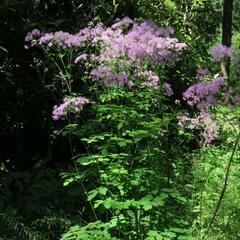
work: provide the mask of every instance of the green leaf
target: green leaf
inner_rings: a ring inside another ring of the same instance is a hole
[[[99,189],[98,187],[98,192],[102,195],[106,195],[106,194],[108,190],[106,187],[100,187]]]
[[[83,166],[86,166],[94,164],[103,163],[109,161],[109,158],[105,157],[107,156],[101,155],[96,154],[96,155],[85,156],[79,157],[77,158],[76,163],[77,163]]]
[[[87,200],[90,201],[97,196],[98,192],[97,190],[93,190],[88,193],[88,197]]]
[[[101,200],[96,200],[94,204],[94,208],[97,208],[105,201]]]
[[[143,203],[145,204],[141,204],[143,205],[143,209],[146,211],[150,210],[151,208],[152,210],[153,205],[150,203]]]
[[[135,217],[134,212],[130,210],[127,210],[127,214],[134,219]]]
[[[106,198],[108,199],[104,200],[103,204],[106,209],[108,209],[112,207],[113,201],[111,198]]]
[[[124,125],[123,122],[119,122],[117,126],[118,131],[119,130],[122,129]]]

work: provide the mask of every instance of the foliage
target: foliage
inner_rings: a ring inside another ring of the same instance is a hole
[[[105,27],[101,22],[95,25],[90,24],[76,34],[61,31],[45,33],[35,29],[26,36],[27,47],[42,46],[47,58],[51,60],[59,72],[56,79],[61,80],[62,94],[67,94],[62,104],[55,106],[53,112],[53,120],[62,120],[63,127],[55,134],[65,136],[70,140],[75,170],[63,173],[64,185],[68,186],[76,182],[81,190],[85,195],[85,199],[89,204],[89,218],[86,224],[73,226],[61,239],[70,239],[74,237],[82,239],[92,238],[149,239],[194,239],[190,230],[191,220],[186,216],[188,192],[185,185],[188,175],[184,178],[178,178],[191,168],[191,161],[183,167],[183,158],[179,159],[177,154],[189,151],[187,138],[181,148],[177,147],[180,143],[179,126],[176,124],[181,113],[171,101],[172,97],[176,101],[172,87],[175,82],[171,78],[171,84],[167,82],[169,69],[180,62],[178,57],[187,45],[170,36],[173,32],[171,28],[165,29],[160,27],[148,20],[140,21],[134,21],[127,17],[117,21],[110,27]],[[210,121],[211,105],[217,105],[226,81],[222,78],[213,77],[207,71],[199,70],[197,76],[202,82],[195,84],[187,89],[183,94],[183,98],[191,107],[195,107],[191,114],[198,111],[204,124],[204,134],[205,140],[201,143],[210,144],[217,136],[213,131],[214,125]],[[221,59],[233,52],[222,46],[215,46],[211,54]],[[84,93],[75,82],[74,73],[77,69],[85,69],[81,80],[85,84]],[[78,153],[78,149],[75,144],[79,141],[85,146],[85,153]],[[184,119],[183,128],[186,120],[192,125],[197,124],[194,118]],[[178,149],[172,152],[168,149]],[[82,97],[82,93],[89,98]],[[101,228],[103,236],[99,233]]]
[[[86,225],[73,227],[64,235],[63,239],[71,238],[74,234],[85,239],[89,238],[92,234],[101,237],[97,229],[106,228],[106,238],[113,237],[124,239],[141,239],[158,237],[169,239],[190,235],[188,228],[189,224],[186,220],[184,205],[187,201],[182,192],[183,188],[176,180],[183,170],[182,165],[177,162],[173,153],[169,153],[166,149],[174,149],[178,144],[176,117],[168,99],[173,94],[170,83],[160,80],[158,76],[163,78],[169,67],[177,61],[175,56],[186,48],[185,44],[179,43],[177,39],[168,37],[171,33],[171,29],[163,29],[151,22],[134,22],[129,17],[112,24],[111,30],[98,23],[95,27],[90,25],[75,35],[63,32],[47,33],[40,33],[35,30],[28,34],[26,39],[32,46],[41,45],[59,69],[62,80],[63,93],[73,94],[74,79],[72,79],[73,61],[87,70],[85,80],[89,87],[89,91],[86,96],[91,96],[90,100],[80,97],[74,97],[66,98],[63,104],[54,107],[53,116],[55,120],[64,119],[69,123],[57,133],[69,137],[72,143],[81,140],[86,149],[86,153],[75,153],[73,159],[76,171],[62,173],[66,186],[76,181],[81,189],[86,195],[86,199],[89,203],[91,213],[88,213],[90,222]],[[128,52],[122,52],[126,40],[129,45]],[[88,52],[82,53],[81,48],[89,43]],[[141,50],[135,48],[137,40],[143,46]],[[88,76],[89,71],[94,80],[91,84]],[[152,43],[145,42],[151,35]],[[142,36],[138,39],[138,31],[142,32]],[[63,65],[64,59],[68,60],[67,65]],[[72,144],[73,153],[77,148]],[[90,56],[90,61],[83,62]],[[168,140],[175,137],[175,141]],[[58,64],[60,58],[62,65]]]
[[[217,213],[213,226],[209,229],[209,224],[213,216],[213,213],[217,205],[216,205],[219,200],[226,176],[227,168],[233,152],[234,141],[236,141],[236,128],[240,128],[237,119],[239,112],[239,106],[235,111],[230,113],[228,109],[222,107],[221,111],[226,115],[224,130],[228,144],[221,145],[211,148],[200,149],[202,150],[194,156],[195,160],[193,171],[195,181],[194,183],[195,193],[193,196],[193,212],[197,215],[193,226],[199,239],[239,239],[239,222],[238,218],[239,204],[239,145],[233,157],[233,160],[225,194],[220,207]]]

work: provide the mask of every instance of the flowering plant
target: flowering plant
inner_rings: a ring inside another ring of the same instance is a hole
[[[218,104],[221,92],[225,90],[225,80],[221,77],[213,78],[207,70],[199,69],[197,78],[202,82],[194,84],[184,91],[182,102],[186,101],[193,109],[194,117],[188,114],[177,119],[175,109],[181,107],[179,100],[175,98],[174,85],[166,76],[167,71],[178,62],[181,55],[188,46],[172,36],[173,28],[165,29],[148,20],[134,21],[126,17],[121,20],[117,19],[113,26],[107,27],[101,23],[95,24],[91,23],[85,28],[74,34],[60,31],[51,33],[44,33],[35,29],[26,36],[27,46],[41,46],[50,57],[56,65],[67,93],[62,104],[53,107],[53,120],[68,120],[61,133],[83,144],[87,150],[72,157],[77,168],[74,172],[62,174],[66,185],[77,180],[89,203],[92,219],[96,220],[94,227],[106,228],[108,238],[133,239],[150,239],[153,233],[160,239],[171,236],[173,237],[190,235],[187,229],[188,225],[181,219],[184,214],[183,204],[186,200],[181,191],[182,187],[177,180],[185,172],[177,162],[179,153],[184,151],[184,147],[179,143],[178,128],[200,129],[204,143],[210,144],[217,136],[219,129],[211,116],[211,106]],[[89,115],[79,118],[68,118],[69,113],[78,116],[83,108],[87,108]],[[80,69],[82,81],[76,81],[74,69]],[[85,227],[78,226],[80,232],[88,231],[92,223],[88,223]],[[74,236],[70,230],[62,239],[67,239]],[[85,83],[87,87],[83,89],[80,83]],[[186,229],[179,232],[173,229]],[[173,99],[177,106],[172,105]]]

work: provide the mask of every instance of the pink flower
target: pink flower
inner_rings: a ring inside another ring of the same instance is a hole
[[[227,47],[227,46],[220,44],[218,44],[214,46],[210,49],[210,53],[213,61],[220,61],[225,57],[231,57],[233,54],[233,49],[231,47]]]
[[[183,99],[187,101],[187,102],[190,106],[194,106],[194,105],[200,110],[206,109],[208,105],[213,105],[217,104],[218,101],[217,96],[218,94],[226,85],[224,78],[220,77],[211,81],[205,82],[201,82],[193,85],[186,90],[183,94]]]
[[[55,105],[53,109],[52,116],[53,120],[55,120],[64,119],[69,111],[76,112],[76,113],[80,111],[84,105],[89,103],[91,102],[87,99],[83,97],[74,97],[72,98],[65,98],[62,104],[58,105]]]

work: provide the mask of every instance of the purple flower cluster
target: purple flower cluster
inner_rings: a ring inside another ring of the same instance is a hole
[[[30,32],[26,34],[28,35],[25,37],[25,41],[28,42],[30,42],[36,38],[39,38],[41,35],[41,31],[38,29],[34,29]]]
[[[193,85],[186,90],[183,94],[183,99],[187,101],[187,102],[190,106],[194,106],[194,105],[200,110],[206,109],[209,105],[214,105],[218,103],[218,99],[217,97],[219,93],[226,85],[224,78],[220,77],[211,81],[205,82],[201,82]]]
[[[144,71],[138,71],[133,75],[135,76],[139,78],[139,79],[143,79],[143,81],[141,85],[144,86],[149,86],[155,89],[158,89],[159,87],[159,80],[160,82],[158,75],[152,71],[146,70]]]
[[[197,77],[199,80],[203,80],[204,78],[210,74],[209,70],[205,68],[199,68],[197,71]]]
[[[184,115],[179,118],[178,125],[182,128],[184,128],[191,129],[191,130],[195,128],[199,122],[196,118],[194,118],[190,117],[188,113],[184,113],[186,114]]]
[[[67,32],[60,31],[48,33],[40,33],[40,31],[35,29],[31,32],[28,33],[25,39],[26,43],[30,44],[31,45],[38,45],[50,47],[57,46],[62,48],[77,47],[85,47],[88,40],[92,41],[93,39],[102,33],[105,29],[105,28],[102,23],[100,23],[95,26],[91,24],[89,24],[86,28],[82,29],[77,33],[75,34],[71,34]],[[36,31],[39,31],[40,34],[36,34]]]
[[[212,118],[210,112],[206,111],[200,111],[198,115],[195,117],[190,117],[187,113],[181,117],[180,116],[178,124],[181,128],[185,128],[190,130],[197,129],[201,130],[201,134],[203,138],[203,142],[209,144],[216,139],[218,135],[219,129],[216,123]]]
[[[42,34],[40,30],[36,29],[34,29],[30,32],[28,32],[25,38],[25,42],[27,43],[31,43],[31,46],[37,45],[38,43],[37,39],[39,39],[40,38]],[[28,47],[26,44],[25,46],[26,50]]]
[[[227,46],[220,44],[218,44],[214,46],[210,49],[210,54],[212,58],[213,61],[221,61],[223,58],[227,57],[231,57],[233,54],[233,49],[231,47],[227,47]]]
[[[126,85],[130,87],[133,85],[132,81],[127,78],[129,77],[128,75],[125,71],[121,71],[117,73],[113,73],[112,68],[109,66],[100,65],[93,69],[90,74],[91,74],[93,80],[102,79],[104,80],[106,85],[113,85],[115,84]]]
[[[79,55],[75,60],[74,62],[76,65],[79,61],[83,60],[87,60],[89,57],[89,55],[88,54],[83,54]]]
[[[114,29],[109,28],[100,36],[98,40],[102,43],[102,50],[99,56],[100,60],[116,58],[127,58],[134,63],[141,59],[146,59],[152,62],[163,62],[171,58],[174,52],[179,52],[186,48],[186,44],[182,43],[179,43],[177,39],[173,38],[160,36],[163,32],[162,28],[158,27],[159,28],[157,31],[157,25],[150,24],[146,21],[141,23],[134,23],[132,27],[125,35],[121,29],[112,30]]]
[[[53,109],[52,116],[53,120],[58,120],[62,118],[63,119],[66,117],[68,112],[71,111],[75,112],[76,113],[80,112],[83,106],[84,105],[89,103],[91,102],[87,99],[83,97],[75,97],[71,98],[64,98],[64,99],[63,103],[59,105],[55,105]]]
[[[100,23],[95,25],[91,23],[86,27],[82,29],[76,34],[69,34],[71,33],[61,31],[49,33],[37,33],[33,31],[27,35],[26,40],[28,43],[33,44],[32,41],[36,44],[49,48],[57,46],[64,49],[68,48],[83,49],[88,46],[87,50],[90,49],[97,49],[97,54],[83,53],[75,58],[75,63],[84,60],[94,60],[94,63],[98,63],[99,66],[92,70],[91,74],[94,80],[99,79],[103,79],[106,84],[114,84],[119,83],[123,85],[133,86],[133,82],[128,78],[129,72],[121,68],[118,63],[122,62],[126,65],[130,66],[134,69],[141,69],[141,61],[147,61],[153,64],[161,64],[172,58],[175,54],[184,50],[188,46],[184,43],[180,43],[176,38],[169,37],[175,31],[171,28],[164,29],[153,22],[148,20],[138,21],[134,21],[126,16],[123,20],[118,19],[111,27],[107,27]],[[159,77],[150,71],[149,71],[145,77],[145,81],[142,85],[146,85],[157,88],[159,84]],[[162,87],[166,89],[166,95],[171,95],[170,86],[165,85]],[[110,70],[114,68],[114,72]],[[38,36],[37,40],[34,38]]]
[[[93,45],[97,43],[100,44],[100,49],[99,60],[104,60],[116,58],[128,57],[130,60],[135,61],[138,59],[147,58],[154,61],[165,61],[171,57],[174,52],[179,52],[183,50],[188,46],[184,43],[179,43],[178,39],[169,37],[169,35],[173,33],[173,29],[164,29],[152,22],[147,20],[140,22],[134,21],[127,17],[114,23],[111,27],[106,27],[101,23],[95,25],[91,24],[87,27],[74,34],[69,34],[71,33],[61,31],[49,33],[36,33],[36,29],[26,35],[26,42],[31,42],[37,35],[39,38],[37,43],[40,45],[45,45],[49,47],[58,46],[63,48],[72,47],[85,47],[87,41],[90,41]],[[124,32],[121,26],[132,24],[128,31]]]
[[[169,35],[174,31],[171,29],[164,29],[149,21],[135,22],[128,18],[124,18],[123,20],[119,21],[109,28],[107,28],[97,37],[92,40],[100,45],[100,50],[99,54],[96,58],[100,63],[104,63],[104,65],[109,65],[109,63],[115,63],[114,69],[121,68],[118,63],[123,62],[123,65],[127,65],[132,66],[133,69],[141,69],[141,62],[146,60],[152,63],[157,64],[161,63],[173,57],[174,53],[179,52],[186,48],[186,44],[177,42],[179,41],[174,38],[170,38]],[[120,69],[119,74],[121,76],[117,77],[115,72],[114,74],[102,74],[98,67],[91,72],[94,79],[99,78],[106,78],[108,83],[115,83],[119,80],[121,84],[123,83],[132,86],[133,82],[123,78],[125,71]],[[159,82],[159,77],[151,71],[142,71],[140,70],[134,75],[144,80],[143,85],[158,88]],[[121,27],[123,25],[131,25],[127,32],[124,32]]]

